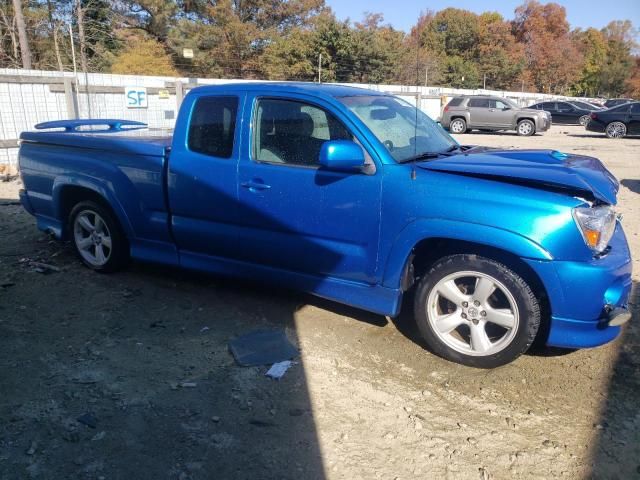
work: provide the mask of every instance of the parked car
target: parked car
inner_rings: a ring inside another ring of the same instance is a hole
[[[444,108],[441,120],[442,125],[452,133],[461,134],[474,129],[485,131],[515,130],[520,136],[528,136],[538,132],[545,132],[550,126],[550,117],[546,114],[529,109],[522,109],[509,99],[500,97],[480,95],[476,96],[463,96],[453,98]]]
[[[539,110],[543,110],[549,112],[551,116],[552,123],[557,124],[574,124],[585,125],[589,122],[591,109],[582,108],[567,101],[548,101],[538,103],[531,106],[528,108]]]
[[[605,110],[606,108],[600,105],[597,105],[593,103],[582,101],[576,100],[572,100],[567,103],[569,103],[579,108],[586,110],[592,111],[596,111]]]
[[[608,108],[612,108],[621,105],[631,102],[635,101],[634,99],[626,98],[616,98],[614,99],[609,99],[604,102],[604,106]]]
[[[182,102],[173,137],[136,137],[121,130],[145,125],[125,120],[54,121],[35,126],[39,131],[22,133],[19,160],[24,189],[19,193],[23,207],[35,217],[39,229],[70,240],[81,262],[97,272],[112,272],[124,267],[130,258],[288,286],[387,316],[398,316],[404,293],[413,291],[413,315],[426,346],[446,359],[485,369],[506,364],[528,349],[535,339],[549,345],[572,348],[596,346],[613,340],[630,316],[627,306],[631,283],[631,259],[625,235],[614,211],[618,182],[598,159],[548,150],[507,150],[462,146],[420,110],[389,94],[336,85],[245,83],[193,88]],[[104,126],[102,132],[86,131],[85,125]]]
[[[628,135],[640,135],[640,102],[633,102],[617,106],[603,111],[591,113],[591,120],[586,126],[587,130],[595,132],[604,132],[608,138],[622,138]]]

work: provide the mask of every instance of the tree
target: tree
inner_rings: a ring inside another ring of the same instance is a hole
[[[444,63],[441,74],[443,83],[454,88],[477,88],[479,85],[479,77],[478,70],[474,62],[467,60],[460,56],[449,56],[444,59]]]
[[[526,3],[516,8],[512,27],[516,40],[524,45],[525,60],[528,73],[538,91],[552,93],[564,93],[577,78],[581,58],[580,53],[571,40],[569,33],[569,28],[564,7],[554,3],[542,4],[535,0],[528,0]]]
[[[32,69],[32,60],[26,28],[22,7],[21,0],[13,0],[14,18],[18,35],[20,50],[20,54],[22,61],[22,65],[24,69]]]
[[[604,70],[606,66],[608,53],[608,46],[603,32],[594,28],[590,28],[584,31],[578,30],[572,34],[576,47],[581,53],[583,60],[579,74],[572,87],[572,92],[581,95],[594,97],[599,95],[601,90],[601,81]]]
[[[126,46],[121,53],[116,56],[112,64],[111,69],[111,73],[122,74],[150,75],[161,76],[175,76],[178,74],[172,63],[171,57],[167,53],[161,43],[154,39],[137,36],[131,36],[127,41]]]
[[[478,67],[480,77],[486,78],[488,88],[495,89],[509,89],[520,82],[525,65],[524,46],[518,43],[512,33],[510,23],[505,21],[502,16],[497,13],[483,13],[479,18]]]
[[[602,91],[609,96],[618,96],[622,94],[626,87],[626,80],[631,76],[634,65],[634,61],[631,52],[638,47],[635,39],[633,26],[629,20],[610,22],[602,31],[607,43],[607,49],[606,64],[601,73],[600,78]]]
[[[433,19],[425,30],[423,40],[423,45],[440,55],[461,57],[468,60],[475,58],[477,55],[477,49],[479,33],[478,16],[469,11],[452,8],[448,8],[435,14]]]

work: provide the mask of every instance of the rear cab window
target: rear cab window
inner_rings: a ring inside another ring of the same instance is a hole
[[[450,102],[446,105],[449,107],[457,107],[461,105],[464,99],[463,97],[456,97],[449,101]]]
[[[197,99],[192,112],[188,132],[188,147],[191,151],[218,158],[229,159],[233,154],[236,122],[239,98],[234,96],[210,96]]]

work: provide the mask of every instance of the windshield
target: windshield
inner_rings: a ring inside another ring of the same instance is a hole
[[[392,96],[366,95],[343,97],[338,99],[360,118],[385,147],[396,161],[400,162],[407,161],[424,154],[433,153],[445,153],[458,145],[456,141],[445,132],[443,128],[419,109],[400,99]]]

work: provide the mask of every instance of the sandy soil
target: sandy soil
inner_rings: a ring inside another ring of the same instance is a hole
[[[525,148],[552,148],[600,157],[622,182],[618,203],[634,256],[633,320],[618,340],[601,348],[577,351],[548,350],[526,355],[506,367],[486,372],[444,362],[421,347],[408,314],[391,320],[297,293],[146,265],[134,265],[122,274],[98,275],[83,268],[66,245],[55,242],[36,230],[33,219],[15,204],[19,182],[0,184],[0,479],[32,478],[143,479],[311,479],[440,478],[455,479],[640,478],[640,292],[640,139],[609,140],[575,127],[554,127],[550,132],[527,139],[508,134],[469,134],[459,137],[462,143]],[[227,349],[229,339],[258,328],[284,328],[302,355],[280,382],[264,377],[266,369],[237,367]],[[32,260],[40,260],[61,268],[49,275],[33,271]]]

